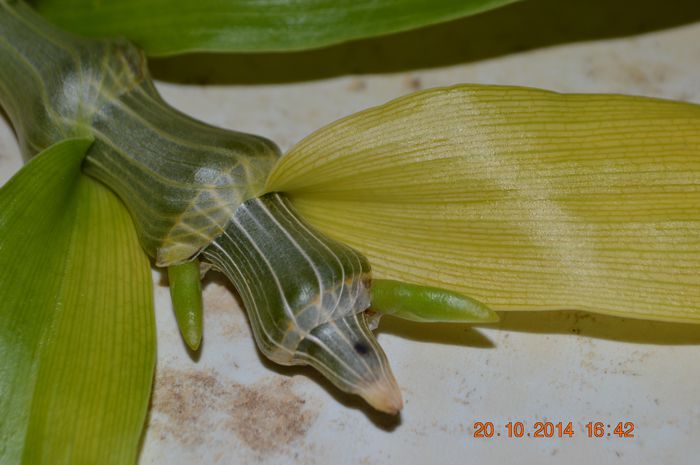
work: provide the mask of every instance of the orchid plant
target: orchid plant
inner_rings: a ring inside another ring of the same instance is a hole
[[[494,322],[500,311],[573,309],[643,319],[699,323],[700,315],[700,105],[620,95],[565,95],[537,89],[467,84],[418,92],[342,119],[311,134],[284,155],[265,137],[215,128],[176,111],[161,99],[148,73],[147,57],[198,51],[219,52],[286,51],[306,49],[428,25],[508,4],[509,0],[314,0],[292,1],[35,0],[32,7],[19,1],[0,0],[0,102],[15,130],[27,164],[0,189],[0,447],[2,464],[134,464],[150,397],[155,361],[155,333],[149,256],[156,266],[167,268],[175,311],[184,341],[196,351],[202,338],[201,275],[211,267],[225,274],[242,297],[259,350],[276,363],[312,365],[341,390],[361,395],[373,408],[393,414],[402,408],[401,394],[386,357],[371,331],[382,314],[424,322]]]

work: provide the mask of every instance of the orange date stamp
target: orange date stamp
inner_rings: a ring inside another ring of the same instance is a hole
[[[561,421],[556,422],[548,421],[527,422],[519,421],[510,421],[501,426],[491,421],[474,421],[473,426],[473,438],[546,438],[555,438],[564,439],[579,436],[592,439],[613,438],[626,439],[635,437],[635,424],[631,421],[608,422],[591,420],[576,429],[572,421],[567,422]]]

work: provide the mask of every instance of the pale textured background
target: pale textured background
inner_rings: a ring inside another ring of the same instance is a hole
[[[696,464],[700,455],[700,405],[697,392],[700,381],[700,327],[634,321],[569,312],[506,314],[499,326],[487,327],[424,325],[384,320],[378,332],[403,391],[406,406],[399,420],[374,413],[358,399],[340,393],[308,369],[280,369],[263,360],[255,348],[245,315],[222,280],[211,273],[205,288],[205,344],[195,361],[187,353],[177,332],[163,275],[155,271],[159,354],[155,394],[141,458],[141,465],[216,464],[421,464],[506,463],[529,464],[564,463]],[[194,56],[156,61],[152,66],[165,99],[187,113],[219,126],[267,135],[285,150],[315,129],[345,115],[422,88],[470,82],[533,86],[567,92],[617,92],[700,102],[700,2],[541,0],[426,30],[322,50],[281,56]],[[510,419],[531,425],[538,420],[574,422],[574,439],[473,439],[473,421],[493,421],[501,428]],[[635,422],[635,439],[587,439],[582,426],[590,420]],[[21,165],[13,133],[0,119],[0,184],[8,179]],[[546,13],[558,18],[554,21],[543,19]]]

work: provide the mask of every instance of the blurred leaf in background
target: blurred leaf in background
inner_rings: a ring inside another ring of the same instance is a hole
[[[168,55],[196,51],[279,51],[315,48],[351,40],[402,31],[470,15],[511,3],[517,0],[285,0],[278,1],[264,0],[112,0],[101,2],[90,0],[36,0],[32,3],[40,12],[63,28],[89,36],[109,37],[122,36],[136,43],[150,55]]]

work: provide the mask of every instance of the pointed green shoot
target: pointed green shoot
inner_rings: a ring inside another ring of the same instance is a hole
[[[168,276],[173,307],[177,322],[182,336],[188,347],[194,351],[198,350],[202,337],[202,295],[199,260],[195,260],[177,265],[168,267]]]
[[[372,310],[381,313],[413,321],[424,322],[488,323],[499,321],[498,315],[481,302],[458,293],[444,289],[407,283],[399,281],[383,279],[377,279],[372,282],[371,294]]]

